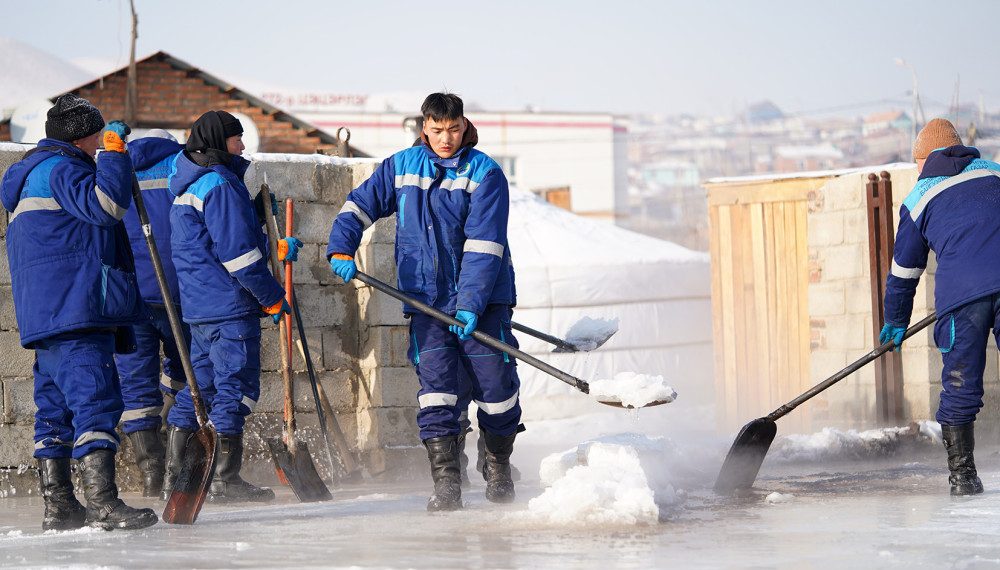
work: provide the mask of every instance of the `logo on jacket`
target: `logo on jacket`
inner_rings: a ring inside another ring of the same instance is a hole
[[[461,166],[460,166],[456,173],[458,177],[459,176],[464,176],[468,174],[471,170],[471,163],[467,163]]]

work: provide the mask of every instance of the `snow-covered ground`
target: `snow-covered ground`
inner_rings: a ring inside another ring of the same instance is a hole
[[[405,485],[384,486],[371,483],[337,491],[331,503],[299,505],[287,490],[281,490],[279,503],[267,506],[207,506],[196,526],[157,526],[135,533],[71,532],[43,535],[38,526],[41,502],[37,497],[0,500],[0,567],[30,568],[73,566],[77,568],[338,568],[654,568],[983,568],[1000,566],[1000,456],[995,449],[979,449],[978,458],[987,493],[974,499],[949,497],[943,449],[931,425],[857,433],[826,430],[810,436],[785,437],[779,434],[751,496],[718,498],[709,491],[732,437],[712,435],[709,411],[670,405],[636,411],[607,409],[571,419],[534,422],[519,438],[514,461],[523,474],[515,504],[502,506],[487,503],[475,472],[463,512],[430,515],[424,511],[430,476],[421,475]],[[616,507],[597,517],[589,506]]]

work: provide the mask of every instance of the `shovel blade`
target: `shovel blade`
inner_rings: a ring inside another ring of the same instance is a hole
[[[162,515],[163,521],[173,524],[194,524],[205,501],[214,472],[218,437],[216,431],[209,425],[201,428],[189,437],[186,443],[179,472]]]
[[[331,500],[332,496],[317,471],[305,442],[298,441],[293,448],[289,448],[280,438],[267,438],[267,443],[275,463],[276,471],[280,480],[289,485],[300,502],[314,502]]]
[[[775,422],[766,418],[758,418],[745,425],[740,432],[733,443],[723,464],[714,487],[715,493],[728,495],[739,489],[747,489],[752,487],[771,444],[776,436],[777,426]]]

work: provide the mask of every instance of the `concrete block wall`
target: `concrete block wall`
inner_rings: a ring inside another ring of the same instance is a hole
[[[811,381],[817,384],[870,351],[875,344],[872,317],[866,194],[867,171],[835,177],[808,197],[808,251],[810,267],[809,308],[811,335]],[[869,365],[807,403],[813,420],[813,427],[832,426],[861,429],[875,427],[876,421],[874,365]],[[940,389],[941,360],[934,342],[931,327],[906,341],[902,350],[905,417],[912,420],[933,419],[937,408]],[[912,322],[918,321],[933,310],[935,260],[932,253],[928,267],[916,292]],[[917,174],[915,167],[899,166],[889,170],[893,186],[894,220],[897,225],[899,207],[915,183]],[[986,373],[987,408],[984,413],[993,416],[1000,415],[1000,386],[998,382],[995,343],[992,338]]]
[[[295,235],[306,243],[293,273],[309,346],[319,376],[348,440],[361,452],[360,459],[372,475],[390,477],[420,448],[415,424],[417,377],[406,359],[407,329],[399,303],[355,282],[347,285],[331,274],[324,255],[331,223],[350,191],[373,173],[377,161],[350,160],[308,155],[257,155],[246,178],[248,186],[258,187],[266,175],[272,191],[282,205],[278,226],[283,230],[284,198],[294,198],[296,210]],[[34,405],[32,395],[33,352],[20,348],[14,316],[6,254],[0,256],[0,385],[3,389],[0,411],[0,469],[31,463]],[[262,342],[262,394],[249,423],[246,438],[251,474],[267,482],[274,475],[263,442],[264,437],[281,433],[283,396],[280,369],[280,342],[277,328],[264,318]],[[394,219],[380,221],[366,233],[359,254],[360,268],[386,282],[396,283],[393,259]],[[293,359],[296,417],[321,471],[326,466],[305,365],[297,350]],[[28,148],[3,142],[0,146],[0,176]],[[3,211],[0,218],[4,239],[7,216]],[[125,444],[123,457],[130,453]]]

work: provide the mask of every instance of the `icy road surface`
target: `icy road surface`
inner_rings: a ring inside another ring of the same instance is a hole
[[[463,512],[429,515],[424,511],[429,475],[404,486],[365,485],[336,491],[333,503],[297,504],[287,490],[279,490],[279,503],[268,506],[206,506],[197,524],[188,528],[160,524],[140,532],[81,531],[42,535],[38,525],[41,509],[38,497],[0,498],[0,567],[147,568],[647,568],[1000,568],[1000,457],[995,448],[979,449],[978,458],[987,493],[974,499],[949,497],[943,448],[929,437],[899,442],[892,438],[873,447],[852,447],[848,440],[866,442],[866,437],[821,434],[807,442],[780,440],[771,451],[785,450],[766,462],[754,494],[741,498],[717,498],[709,490],[732,438],[701,434],[676,414],[639,412],[638,417],[614,410],[574,419],[533,423],[519,440],[514,460],[524,474],[516,504],[499,506],[485,502],[482,483],[475,478]],[[651,524],[565,526],[527,517],[528,501],[542,494],[537,471],[541,458],[592,438],[625,433],[666,437],[672,449],[661,460],[680,501],[661,507],[659,521]],[[144,504],[140,498],[128,496],[132,504]]]

